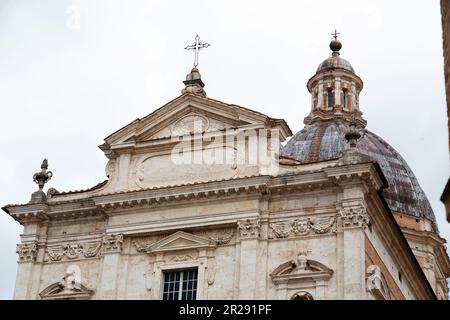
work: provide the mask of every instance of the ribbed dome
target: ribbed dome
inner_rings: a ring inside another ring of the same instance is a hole
[[[420,218],[425,217],[432,221],[435,231],[438,232],[435,215],[426,196],[413,173],[406,162],[397,151],[381,138],[368,130],[364,129],[364,133],[361,139],[357,144],[358,150],[376,161],[380,166],[388,182],[389,186],[387,189],[383,190],[383,194],[391,210]],[[305,163],[333,159],[339,157],[339,153],[345,149],[347,142],[344,137],[348,127],[340,120],[332,121],[319,121],[309,125],[294,135],[283,149],[283,154],[287,156],[298,160]]]
[[[355,72],[351,64],[346,60],[342,58],[338,55],[332,55],[321,63],[318,68],[316,72],[317,73],[324,71],[336,69],[343,69],[349,71],[353,73]]]

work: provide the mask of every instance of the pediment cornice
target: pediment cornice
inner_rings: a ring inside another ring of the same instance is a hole
[[[168,138],[179,135],[176,133],[165,133],[153,138],[154,134],[166,128],[186,116],[190,114],[196,115],[211,119],[223,124],[222,128],[238,128],[244,126],[259,124],[261,126],[270,128],[275,127],[279,127],[283,141],[288,136],[293,134],[284,120],[271,118],[263,114],[237,105],[229,104],[216,100],[191,94],[184,94],[164,105],[142,119],[137,119],[109,136],[105,139],[105,143],[99,146],[102,151],[109,157],[112,150],[133,149],[140,143],[162,138]],[[221,128],[212,128],[214,130]]]
[[[292,260],[286,262],[278,266],[270,275],[273,282],[277,285],[279,284],[296,283],[309,280],[316,281],[324,280],[325,281],[330,279],[333,274],[333,270],[327,267],[323,264],[317,261],[305,258],[303,262]]]
[[[158,241],[144,250],[148,253],[154,253],[170,251],[170,252],[177,251],[181,251],[201,249],[213,249],[217,247],[217,242],[207,238],[189,233],[183,231],[179,231]]]
[[[40,293],[39,295],[42,300],[82,300],[89,299],[94,293],[94,291],[89,289],[82,284],[77,283],[73,288],[69,290],[64,288],[61,284],[61,282],[57,282],[49,286]]]

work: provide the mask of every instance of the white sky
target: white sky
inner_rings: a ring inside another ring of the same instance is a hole
[[[449,158],[443,68],[441,22],[439,0],[360,1],[356,0],[253,1],[233,0],[220,1],[76,0],[33,1],[1,0],[0,5],[0,106],[1,110],[0,143],[2,172],[0,206],[11,203],[26,203],[37,188],[30,178],[39,168],[43,158],[47,157],[54,176],[48,186],[63,191],[87,188],[105,179],[106,158],[97,147],[106,136],[138,117],[142,117],[179,95],[183,86],[181,82],[192,66],[192,55],[183,49],[197,34],[213,45],[200,53],[200,69],[208,96],[225,102],[238,104],[287,121],[294,132],[300,130],[310,107],[310,98],[305,84],[320,62],[328,56],[330,35],[336,27],[341,34],[342,57],[349,60],[366,85],[359,99],[369,129],[388,141],[408,162],[430,200],[443,237],[450,238],[450,225],[446,223],[444,209],[439,199],[449,173]],[[12,298],[15,279],[17,255],[14,250],[22,228],[11,218],[0,211],[0,258],[0,299]],[[79,13],[79,26],[72,18]]]

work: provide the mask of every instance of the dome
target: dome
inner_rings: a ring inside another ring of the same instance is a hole
[[[431,221],[436,232],[438,232],[436,220],[430,204],[424,192],[421,188],[414,174],[411,170],[406,162],[396,150],[380,137],[366,129],[363,129],[363,136],[357,144],[357,147],[360,152],[368,156],[379,164],[388,182],[388,188],[383,190],[384,197],[391,210],[397,212],[419,218],[424,217]],[[306,163],[334,159],[339,157],[339,153],[346,148],[347,142],[344,137],[348,127],[342,120],[334,120],[330,121],[320,121],[310,124],[293,136],[283,149],[283,155],[287,156]]]
[[[351,64],[346,60],[342,58],[338,55],[333,55],[328,58],[321,63],[318,68],[316,72],[316,74],[322,71],[324,71],[336,69],[341,69],[346,70],[353,73],[355,72]]]

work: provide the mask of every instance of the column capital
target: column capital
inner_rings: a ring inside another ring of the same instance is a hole
[[[240,233],[240,234],[241,239],[255,239],[259,238],[260,234],[260,229],[261,225],[260,223],[260,219],[256,218],[252,218],[254,219],[250,219],[240,220],[237,222]]]
[[[32,241],[34,242],[28,243],[17,244],[16,248],[16,252],[19,256],[19,261],[17,262],[35,262],[37,257],[38,249],[38,242],[36,241]]]
[[[113,253],[121,253],[122,251],[123,238],[123,234],[105,234],[102,241],[103,245],[103,252],[104,254]]]

